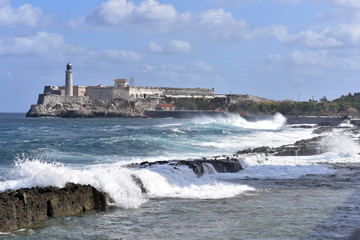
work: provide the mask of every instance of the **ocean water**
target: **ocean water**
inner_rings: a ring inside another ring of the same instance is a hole
[[[331,152],[319,155],[302,157],[248,156],[244,162],[245,169],[237,173],[216,173],[211,169],[199,179],[188,167],[173,168],[164,165],[143,169],[126,168],[127,164],[147,161],[198,158],[233,154],[242,149],[264,146],[276,147],[303,139],[312,138],[314,128],[295,128],[286,124],[286,118],[279,114],[266,121],[249,122],[238,116],[231,116],[227,118],[161,119],[83,119],[25,118],[23,114],[0,114],[0,190],[49,185],[61,187],[67,182],[90,184],[108,193],[115,202],[109,204],[105,211],[93,211],[75,216],[53,218],[28,228],[9,233],[0,233],[0,239],[287,239],[348,239],[360,225],[360,154],[359,136],[354,132],[344,133],[337,130],[330,134],[322,144],[331,148]],[[148,190],[144,195],[132,180],[133,173],[140,178]]]

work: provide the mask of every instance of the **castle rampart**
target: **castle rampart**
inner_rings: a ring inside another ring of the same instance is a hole
[[[88,87],[87,86],[85,95],[89,97],[89,98],[93,100],[98,99],[112,99],[114,98],[114,94],[113,93],[114,87]]]
[[[43,94],[40,94],[39,97],[37,105],[41,104],[45,105],[52,104],[54,105],[59,104],[70,103],[74,103],[82,105],[88,102],[89,100],[90,99],[86,96],[63,96],[52,94],[47,95]]]

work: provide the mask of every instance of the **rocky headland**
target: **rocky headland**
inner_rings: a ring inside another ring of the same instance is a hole
[[[127,118],[140,117],[145,117],[145,111],[150,110],[154,110],[154,108],[149,101],[139,99],[135,101],[119,99],[103,99],[91,100],[85,97],[80,101],[70,101],[66,102],[58,101],[54,101],[43,104],[32,105],[30,109],[25,116],[30,117],[52,117],[75,118],[90,118],[109,117],[107,118],[116,117],[123,117]]]

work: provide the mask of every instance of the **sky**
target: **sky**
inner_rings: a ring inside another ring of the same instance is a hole
[[[350,93],[359,92],[360,54],[360,1],[356,0],[135,0],[27,0],[0,0],[0,112],[27,112],[32,104],[36,104],[38,96],[46,85],[64,86],[65,82],[65,69],[68,62],[72,62],[74,85],[88,86],[101,84],[111,86],[116,78],[135,78],[135,86],[170,87],[191,87],[214,88],[216,94],[247,94],[277,100],[306,101],[313,98],[317,100],[324,96],[331,100]]]

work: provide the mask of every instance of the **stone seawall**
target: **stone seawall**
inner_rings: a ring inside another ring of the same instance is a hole
[[[336,126],[344,122],[345,120],[346,119],[338,118],[320,117],[304,117],[290,116],[286,116],[288,125],[289,124],[314,124],[323,125]]]
[[[185,118],[204,117],[224,117],[228,115],[224,112],[208,111],[191,111],[183,110],[181,111],[146,111],[144,112],[145,116],[153,118],[167,118],[171,117],[176,118]]]
[[[38,103],[37,102],[38,105],[41,104],[45,105],[52,104],[52,105],[68,103],[77,104],[83,105],[89,101],[89,98],[86,96],[63,96],[52,94],[49,95],[39,94]]]
[[[55,217],[79,214],[83,212],[98,209],[105,209],[106,203],[105,194],[101,192],[89,185],[84,185],[69,183],[64,188],[50,187],[38,188],[27,188],[16,190],[10,190],[0,193],[0,232],[7,232],[26,227],[47,219],[50,217]]]

